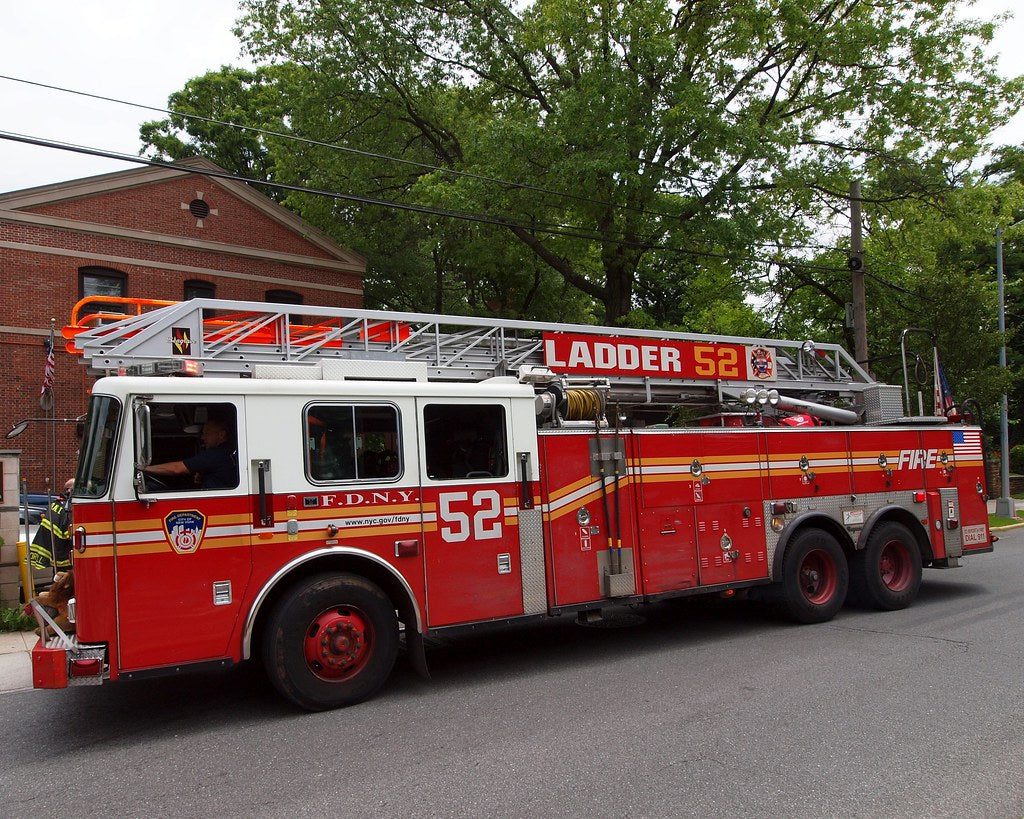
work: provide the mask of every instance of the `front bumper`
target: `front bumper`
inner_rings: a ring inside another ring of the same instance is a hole
[[[31,653],[33,684],[34,688],[65,688],[71,686],[101,684],[109,675],[106,646],[101,644],[84,644],[79,642],[77,636],[65,633],[36,600],[32,599],[30,603],[39,625],[39,633],[43,635],[53,634],[49,637],[41,636]]]

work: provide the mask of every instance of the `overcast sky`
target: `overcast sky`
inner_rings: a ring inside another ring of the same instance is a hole
[[[0,74],[161,108],[166,107],[169,94],[181,88],[187,80],[224,65],[246,65],[231,30],[238,13],[236,0],[177,0],[171,4],[140,0],[114,4],[106,0],[32,0],[6,3],[0,29]],[[159,118],[160,114],[0,79],[0,130],[135,155],[140,148],[138,130],[142,121]],[[0,139],[0,193],[139,166]],[[1024,74],[1024,10],[1001,32],[996,45],[1004,75]],[[1024,143],[1024,113],[1019,113],[1011,125],[996,135],[996,143]],[[1016,0],[980,0],[975,7],[976,16],[987,16],[1012,9]]]

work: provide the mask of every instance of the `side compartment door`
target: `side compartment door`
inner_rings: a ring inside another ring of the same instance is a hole
[[[479,398],[470,403],[455,397],[417,399],[417,413],[421,429],[422,506],[427,618],[430,627],[523,615],[524,611],[518,511],[521,491],[512,436],[512,401],[500,398]]]
[[[636,431],[639,470],[638,523],[643,589],[648,595],[698,586],[698,566],[694,518],[694,507],[699,496],[690,467],[699,450],[700,431],[658,430]]]
[[[219,397],[213,401],[196,396],[148,399],[154,464],[202,465],[204,471],[174,476],[150,476],[140,498],[117,503],[115,545],[118,636],[121,671],[231,656],[229,644],[251,571],[250,498],[245,462],[245,419],[242,398]],[[215,446],[211,426],[221,425],[227,437]],[[125,472],[131,472],[131,455],[127,453],[121,464]]]
[[[768,576],[767,551],[763,506],[762,435],[760,429],[704,430],[694,437],[692,472],[692,494],[699,561],[699,579],[702,586],[763,578]]]

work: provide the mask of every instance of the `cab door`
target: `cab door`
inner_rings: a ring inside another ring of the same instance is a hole
[[[246,464],[245,417],[241,398],[176,397],[147,400],[152,436],[153,463],[185,461],[200,451],[199,437],[205,420],[216,415],[230,427],[231,455],[236,465],[233,485],[217,488],[202,488],[202,478],[191,475],[150,482],[138,498],[121,500],[116,507],[114,554],[116,564],[117,614],[120,667],[122,671],[231,656],[229,644],[251,569],[250,525],[251,507],[247,472],[237,464]],[[131,472],[131,458],[126,456],[121,468]],[[129,420],[127,435],[135,436]]]
[[[463,398],[443,397],[417,400],[417,414],[421,429],[422,507],[427,619],[430,627],[522,615],[524,607],[518,512],[521,492],[512,435],[512,401],[500,398],[474,398],[471,404]]]

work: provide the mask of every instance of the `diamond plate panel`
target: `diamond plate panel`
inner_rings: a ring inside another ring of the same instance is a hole
[[[546,613],[547,609],[547,598],[543,540],[542,518],[540,509],[519,509],[518,518],[520,541],[520,555],[523,607],[524,614]]]
[[[956,529],[950,529],[945,526],[945,521],[948,515],[948,509],[952,506],[955,519],[959,521],[961,517],[958,492],[956,488],[939,489],[941,505],[943,512],[944,539],[947,557],[959,557],[963,555],[962,531],[959,525]]]
[[[904,415],[902,390],[898,385],[891,385],[877,384],[865,388],[863,392],[865,419],[867,423],[883,423],[896,420]]]
[[[878,509],[888,506],[899,506],[913,513],[916,507],[909,498],[905,503],[899,503],[888,493],[869,493],[856,496],[856,501],[851,502],[850,496],[834,496],[801,500],[796,501],[797,511],[786,515],[787,527],[778,533],[767,524],[765,528],[769,572],[773,570],[776,551],[781,537],[789,528],[788,523],[807,512],[813,511],[831,518],[846,529],[856,544],[862,529],[861,525],[849,526],[844,523],[843,511],[863,510],[863,520],[867,522]],[[772,518],[772,502],[764,501],[765,520],[770,524]],[[950,493],[955,502],[955,489],[942,490],[943,509],[946,508],[946,492]],[[959,537],[958,529],[954,537]],[[954,534],[947,530],[948,535]]]

